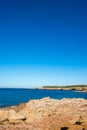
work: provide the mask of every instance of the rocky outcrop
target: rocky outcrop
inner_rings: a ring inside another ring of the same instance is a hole
[[[38,100],[32,100],[25,104],[20,105],[16,107],[14,106],[9,108],[1,109],[0,112],[0,130],[21,130],[21,129],[26,130],[69,130],[87,130],[87,100],[83,99],[75,99],[77,98],[70,99],[66,99],[58,100],[52,99],[48,97]]]

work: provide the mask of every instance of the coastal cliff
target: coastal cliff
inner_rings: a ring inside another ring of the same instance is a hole
[[[42,86],[42,89],[53,90],[73,90],[78,91],[87,92],[87,85],[74,85],[70,86]]]
[[[58,100],[52,99],[48,97],[38,100],[32,100],[27,103],[20,104],[19,106],[14,106],[7,108],[0,109],[0,130],[22,130],[20,129],[27,130],[87,130],[87,100],[80,98],[76,99],[76,98],[69,99],[63,98],[65,99]]]

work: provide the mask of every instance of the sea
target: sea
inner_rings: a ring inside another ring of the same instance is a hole
[[[72,90],[51,90],[35,89],[24,89],[14,88],[16,89],[12,88],[0,88],[0,108],[12,106],[19,105],[21,103],[25,103],[31,100],[36,99],[40,99],[46,97],[54,98],[55,99],[59,99],[59,100],[63,98],[82,98],[87,99],[87,93],[83,92],[76,91]]]

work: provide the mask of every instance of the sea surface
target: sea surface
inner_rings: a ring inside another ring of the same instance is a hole
[[[10,89],[12,88],[6,89],[0,88],[0,108],[5,107],[19,105],[20,103],[27,102],[30,100],[35,99],[40,99],[45,97],[49,97],[48,96],[55,99],[70,98],[82,98],[87,99],[87,93],[83,92],[81,92],[70,90],[48,90],[32,89]]]

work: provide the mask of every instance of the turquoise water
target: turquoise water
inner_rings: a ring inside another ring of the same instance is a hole
[[[87,93],[82,92],[78,92],[70,90],[47,90],[31,89],[0,89],[0,107],[5,107],[10,106],[17,105],[23,102],[28,102],[30,100],[34,99],[38,99],[49,96],[50,97],[55,99],[70,98],[82,98],[87,99]]]

